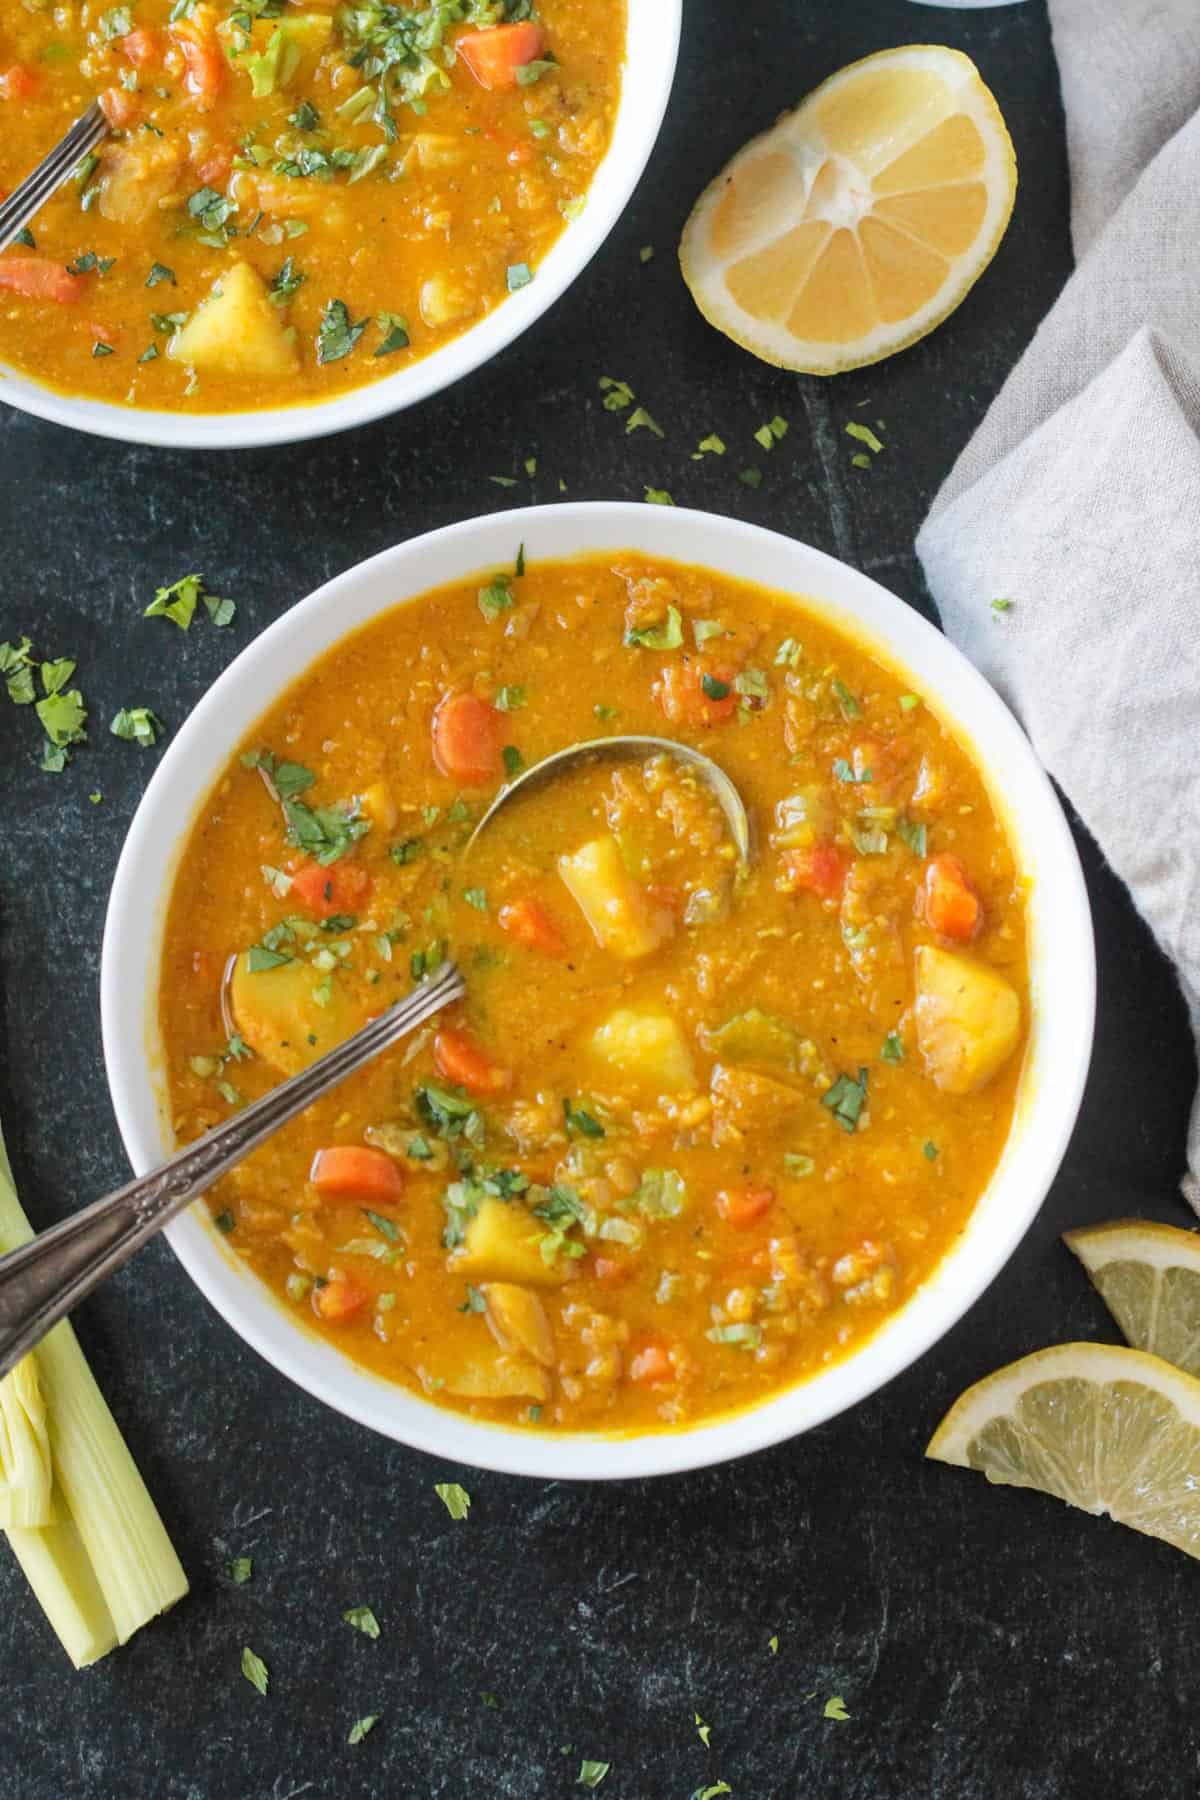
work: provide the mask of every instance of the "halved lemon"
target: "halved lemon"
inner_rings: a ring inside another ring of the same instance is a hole
[[[917,45],[879,52],[834,74],[767,132],[746,145],[702,194],[685,227],[679,251],[683,275],[701,311],[719,329],[765,361],[807,373],[828,374],[878,361],[924,336],[960,303],[993,256],[1012,213],[1017,170],[1012,144],[996,101],[968,56],[946,47]]]
[[[1080,1260],[1128,1342],[1139,1349],[1151,1352],[1193,1375],[1200,1376],[1200,1235],[1179,1228],[1141,1220],[1123,1220],[1064,1233],[1064,1241]]]
[[[936,1431],[925,1454],[937,1460],[982,1471],[990,1482],[1036,1489],[1094,1514],[1108,1514],[1116,1521],[1200,1557],[1200,1381],[1152,1355],[1125,1347],[1082,1342],[1052,1347],[1023,1358],[977,1383],[959,1398]]]

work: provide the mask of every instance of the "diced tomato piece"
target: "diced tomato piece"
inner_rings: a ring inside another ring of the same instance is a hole
[[[833,842],[822,841],[808,848],[785,851],[781,859],[778,887],[785,892],[811,892],[824,900],[841,898],[849,863],[848,855]]]
[[[302,906],[319,917],[326,918],[341,914],[353,916],[355,907],[360,907],[367,901],[373,884],[370,875],[355,863],[343,863],[325,867],[313,861],[307,861],[290,870],[292,892]]]
[[[209,106],[219,92],[224,79],[225,61],[218,41],[213,34],[181,23],[173,28],[173,33],[183,55],[185,64],[185,85],[190,93]]]
[[[539,58],[546,45],[545,34],[539,26],[527,21],[467,32],[456,40],[455,49],[479,85],[491,91],[516,87],[517,69]]]
[[[138,27],[126,34],[120,41],[120,50],[135,68],[146,68],[162,59],[163,46],[158,32],[149,27]]]
[[[404,1193],[404,1175],[398,1164],[384,1151],[367,1146],[334,1146],[317,1151],[310,1172],[310,1181],[323,1198],[349,1200],[376,1207],[397,1204]]]
[[[434,1042],[434,1060],[439,1071],[446,1080],[465,1089],[474,1097],[494,1096],[506,1091],[512,1085],[512,1072],[492,1062],[483,1050],[464,1034],[445,1027],[438,1032]]]
[[[776,1201],[774,1189],[761,1185],[749,1184],[742,1187],[719,1191],[717,1198],[717,1209],[726,1222],[738,1229],[744,1229],[755,1223],[769,1211]]]
[[[227,149],[221,149],[210,154],[196,166],[196,177],[207,186],[222,186],[227,180],[232,168],[232,152]]]
[[[918,898],[918,909],[932,929],[942,935],[958,941],[967,941],[976,934],[982,921],[982,904],[968,877],[963,863],[956,855],[942,854],[930,860]]]
[[[488,703],[467,692],[457,692],[446,696],[435,709],[432,728],[434,757],[440,771],[451,779],[473,786],[486,784],[498,778],[501,770],[501,743],[502,715]]]
[[[0,290],[9,290],[25,298],[49,300],[60,303],[78,302],[87,289],[84,277],[73,275],[62,265],[37,256],[7,256],[0,259]]]
[[[560,931],[545,909],[534,899],[526,897],[499,907],[498,918],[499,925],[524,947],[552,957],[566,956],[568,947]]]
[[[335,1324],[347,1323],[367,1304],[368,1294],[349,1279],[338,1277],[313,1290],[313,1306],[318,1315],[327,1322]]]
[[[660,1340],[651,1339],[644,1342],[631,1358],[629,1365],[629,1379],[635,1383],[658,1384],[675,1380],[676,1373],[666,1345]]]
[[[0,99],[20,101],[31,98],[37,90],[39,84],[36,73],[23,65],[15,65],[5,71],[0,71]]]
[[[713,726],[733,717],[739,698],[733,686],[734,672],[722,666],[713,666],[706,658],[693,658],[664,665],[653,691],[667,719],[675,724]]]
[[[592,1271],[597,1281],[612,1287],[623,1285],[629,1280],[633,1272],[633,1266],[630,1259],[608,1255],[595,1255]]]
[[[131,125],[137,116],[139,109],[137,97],[121,87],[105,89],[99,96],[99,103],[111,127],[115,130],[121,130]]]

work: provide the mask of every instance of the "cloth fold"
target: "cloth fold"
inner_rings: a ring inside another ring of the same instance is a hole
[[[1200,3],[1196,0],[1049,0],[1067,116],[1077,268],[934,502],[916,545],[945,630],[1002,693],[1176,965],[1200,1044],[1200,389]],[[1200,1096],[1191,1123],[1184,1194],[1200,1213]],[[991,608],[998,596],[1012,600],[1004,613]]]

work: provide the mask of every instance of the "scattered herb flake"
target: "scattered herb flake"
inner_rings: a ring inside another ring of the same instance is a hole
[[[380,1626],[370,1606],[355,1606],[343,1612],[344,1621],[370,1639],[378,1639],[380,1635]]]
[[[904,1050],[902,1041],[898,1033],[894,1031],[887,1034],[883,1042],[880,1053],[881,1060],[890,1064],[901,1064],[904,1060]]]
[[[579,1775],[575,1784],[589,1790],[597,1789],[609,1773],[611,1766],[609,1762],[584,1759],[581,1763]]]
[[[378,1722],[381,1715],[375,1714],[368,1714],[356,1720],[351,1727],[346,1741],[349,1745],[354,1746],[362,1742],[373,1729]]]
[[[859,422],[851,421],[846,424],[845,429],[846,434],[863,445],[875,455],[884,452],[885,446],[871,428]]]
[[[244,1647],[241,1654],[241,1672],[259,1694],[265,1696],[269,1686],[269,1672],[266,1664],[250,1647]]]
[[[843,1698],[839,1696],[833,1696],[826,1701],[823,1711],[825,1718],[838,1721],[847,1721],[851,1716],[847,1712]]]
[[[647,486],[644,491],[644,501],[649,504],[675,506],[675,501],[667,490]]]
[[[353,350],[369,323],[367,318],[352,324],[347,305],[340,299],[331,299],[323,311],[317,339],[317,359],[319,364],[328,364],[342,359]]]
[[[840,1074],[821,1099],[821,1105],[830,1110],[840,1127],[848,1133],[854,1133],[858,1127],[860,1116],[866,1105],[869,1073],[867,1069],[860,1067],[857,1081],[844,1074]]]
[[[466,1489],[457,1483],[440,1483],[434,1485],[434,1491],[443,1502],[452,1520],[463,1521],[467,1519],[472,1499]]]
[[[244,1585],[251,1580],[253,1569],[252,1559],[248,1557],[237,1557],[230,1560],[227,1566],[230,1578],[235,1585]]]

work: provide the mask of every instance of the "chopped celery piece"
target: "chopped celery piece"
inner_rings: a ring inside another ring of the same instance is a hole
[[[51,1457],[45,1404],[36,1357],[32,1352],[0,1384],[0,1527],[43,1527],[53,1522]]]

